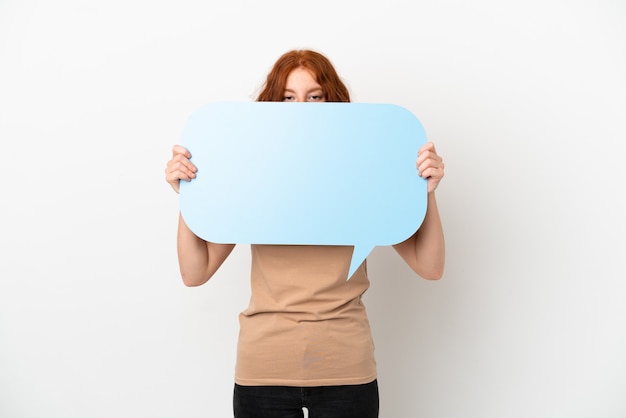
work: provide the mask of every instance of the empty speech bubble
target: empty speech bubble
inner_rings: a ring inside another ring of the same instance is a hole
[[[427,202],[426,180],[419,177],[415,164],[418,149],[426,142],[426,135],[420,122],[411,112],[397,105],[348,103],[218,102],[204,105],[191,115],[184,127],[181,142],[192,154],[191,160],[198,168],[197,177],[190,182],[181,182],[179,204],[184,221],[197,236],[215,243],[297,245],[346,245],[354,247],[348,279],[376,246],[397,244],[410,237],[420,226],[425,215]]]

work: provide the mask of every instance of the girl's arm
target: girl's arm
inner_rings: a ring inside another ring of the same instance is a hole
[[[393,246],[398,253],[417,274],[426,279],[436,280],[442,278],[445,262],[445,243],[442,225],[435,196],[435,191],[444,174],[444,164],[442,158],[437,154],[433,143],[429,142],[419,150],[416,165],[419,175],[428,180],[428,195],[427,210],[422,225],[412,236],[403,242]]]
[[[179,215],[178,231],[177,238],[177,246],[179,266],[182,279],[186,286],[198,286],[203,284],[208,281],[223,263],[230,254],[235,246],[235,244],[218,244],[209,242],[202,239],[197,236],[188,228],[181,215]]]
[[[205,241],[194,234],[188,227],[179,213],[179,218],[177,238],[177,248],[180,272],[185,286],[198,286],[208,281],[223,263],[234,248],[235,244],[217,244]],[[180,186],[180,180],[190,181],[195,178],[197,169],[190,161],[191,156],[188,150],[176,144],[173,148],[173,156],[168,162],[165,170],[166,180],[178,194]]]

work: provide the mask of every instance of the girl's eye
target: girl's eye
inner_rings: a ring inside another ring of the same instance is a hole
[[[321,101],[323,98],[323,96],[319,95],[311,95],[313,96],[309,96],[309,101]]]
[[[291,101],[293,100],[293,96],[284,96],[283,99],[283,101]]]

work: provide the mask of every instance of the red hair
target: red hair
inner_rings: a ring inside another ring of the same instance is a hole
[[[276,62],[268,75],[264,86],[256,101],[281,101],[283,100],[287,77],[295,68],[304,68],[311,72],[316,81],[322,88],[326,102],[350,102],[350,96],[347,88],[341,80],[331,62],[324,56],[317,52],[309,50],[292,50],[282,55]]]

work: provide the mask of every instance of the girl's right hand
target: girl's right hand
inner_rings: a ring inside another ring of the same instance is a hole
[[[166,180],[177,193],[179,192],[180,180],[191,181],[191,179],[195,178],[197,169],[190,161],[191,155],[187,149],[179,145],[174,145],[172,149],[173,156],[167,163],[165,171],[165,176]]]

